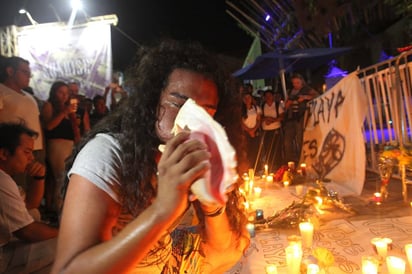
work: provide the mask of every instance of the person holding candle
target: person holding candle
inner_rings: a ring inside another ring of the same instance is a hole
[[[68,181],[60,229],[56,259],[51,273],[184,273],[223,273],[239,260],[249,242],[246,226],[247,221],[237,186],[227,194],[228,200],[224,207],[200,204],[199,200],[192,201],[190,190],[192,183],[209,171],[212,164],[208,161],[211,156],[203,142],[189,138],[189,132],[184,131],[174,136],[171,132],[178,111],[188,98],[192,99],[225,127],[230,141],[236,146],[236,129],[240,129],[240,110],[234,109],[236,97],[221,63],[217,57],[209,53],[196,43],[185,44],[177,41],[167,40],[152,48],[139,48],[139,62],[131,71],[133,92],[122,107],[118,108],[105,119],[105,123],[99,123],[78,146],[68,163]],[[195,209],[199,224],[193,232],[175,228],[191,204]],[[165,144],[162,155],[158,150],[159,144]]]

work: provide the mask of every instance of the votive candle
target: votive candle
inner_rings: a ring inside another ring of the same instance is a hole
[[[290,183],[288,182],[290,181],[284,181],[283,183],[284,187],[288,187]]]
[[[301,163],[300,168],[303,176],[306,176],[306,163]]]
[[[406,265],[405,260],[404,260],[401,258],[393,256],[388,256],[386,259],[387,266],[389,274],[404,274],[405,272],[405,267]]]
[[[249,233],[251,238],[255,237],[255,225],[253,223],[249,223],[246,225],[246,229],[247,229]]]
[[[266,182],[269,183],[273,183],[273,176],[271,175],[267,175],[266,178]]]
[[[300,274],[300,268],[302,257],[302,249],[297,245],[293,245],[285,248],[286,260],[286,261],[288,272],[286,273],[291,274]]]
[[[270,264],[266,266],[266,274],[275,274],[279,273],[277,271],[277,266],[273,264]]]
[[[313,237],[314,227],[312,223],[308,222],[300,222],[299,225],[300,232],[302,239],[302,243],[303,247],[310,248],[312,247]]]
[[[373,198],[377,205],[380,205],[382,200],[381,195],[381,193],[377,192],[374,193],[374,198]]]
[[[307,274],[318,274],[320,271],[320,269],[318,265],[316,264],[308,264],[307,267]]]
[[[255,198],[259,198],[261,195],[262,189],[259,187],[255,187],[254,190],[254,194]]]
[[[375,257],[371,256],[362,256],[362,274],[377,274],[378,272],[379,262]]]
[[[412,244],[406,244],[405,247],[405,253],[406,253],[409,265],[409,266],[412,272]]]
[[[387,255],[388,243],[387,241],[383,239],[379,239],[374,242],[377,252],[378,255],[384,259],[385,259]]]

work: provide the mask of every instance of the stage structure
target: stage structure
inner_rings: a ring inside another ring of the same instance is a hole
[[[118,19],[114,14],[88,18],[86,22],[77,22],[71,26],[63,22],[47,23],[21,27],[11,26],[0,28],[0,53],[4,56],[19,56],[29,61],[32,72],[31,86],[34,90],[36,96],[43,100],[47,99],[51,84],[56,80],[60,80],[68,82],[73,81],[80,83],[82,93],[91,99],[97,94],[102,94],[105,87],[112,81],[112,62],[111,25],[117,25]]]

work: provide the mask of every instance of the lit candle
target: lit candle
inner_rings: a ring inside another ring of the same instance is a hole
[[[272,175],[268,175],[267,177],[266,175],[266,182],[269,183],[273,183],[273,176]]]
[[[244,188],[246,195],[249,193],[249,180],[250,179],[244,181]]]
[[[248,170],[249,179],[253,181],[254,179],[254,169],[251,168],[249,169]]]
[[[255,225],[253,223],[249,223],[246,225],[246,229],[247,229],[249,233],[251,238],[255,237]]]
[[[412,244],[406,244],[405,246],[405,250],[407,257],[409,265],[412,271]]]
[[[303,185],[296,185],[295,187],[296,191],[296,195],[299,196],[301,196],[303,193]]]
[[[308,222],[303,222],[299,223],[299,228],[302,239],[302,243],[304,247],[308,248],[312,248],[313,236],[314,227],[312,223]]]
[[[383,259],[385,259],[387,255],[387,250],[388,242],[383,239],[378,239],[376,240],[375,240],[374,244],[376,248],[377,254]]]
[[[266,266],[266,274],[275,274],[279,273],[277,271],[277,266],[273,264],[270,264]]]
[[[319,266],[316,264],[308,264],[307,269],[307,274],[318,274],[320,271]]]
[[[306,176],[306,163],[301,163],[300,168],[303,176]]]
[[[377,274],[378,272],[379,262],[375,257],[371,256],[362,256],[362,274]]]
[[[298,245],[301,249],[302,245],[301,237],[297,235],[291,235],[287,237],[288,244],[289,246]]]
[[[374,193],[374,198],[373,198],[377,205],[380,205],[382,200],[381,195],[381,193],[377,192]]]
[[[262,189],[259,187],[254,187],[254,192],[255,198],[259,198],[261,195]]]
[[[321,205],[322,207],[323,201],[322,197],[316,196],[315,199],[317,201],[317,205],[320,207]]]
[[[246,201],[245,200],[244,205],[246,212],[248,212],[250,208],[250,205],[248,201]]]
[[[288,187],[289,185],[289,181],[284,181],[283,183],[284,187]]]
[[[254,186],[254,182],[255,181],[251,180],[249,182],[249,192],[250,194],[253,190]]]
[[[386,259],[387,266],[389,274],[403,274],[405,273],[406,261],[401,258],[393,256],[388,256]]]
[[[264,172],[265,176],[268,176],[268,166],[266,163],[264,166]]]
[[[297,245],[293,245],[285,248],[286,259],[287,269],[288,269],[287,273],[290,274],[300,274],[300,268],[302,257],[302,249]]]

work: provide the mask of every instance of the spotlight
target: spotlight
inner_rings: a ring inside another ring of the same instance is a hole
[[[72,0],[71,3],[72,9],[74,10],[78,10],[82,9],[83,6],[81,0]]]

